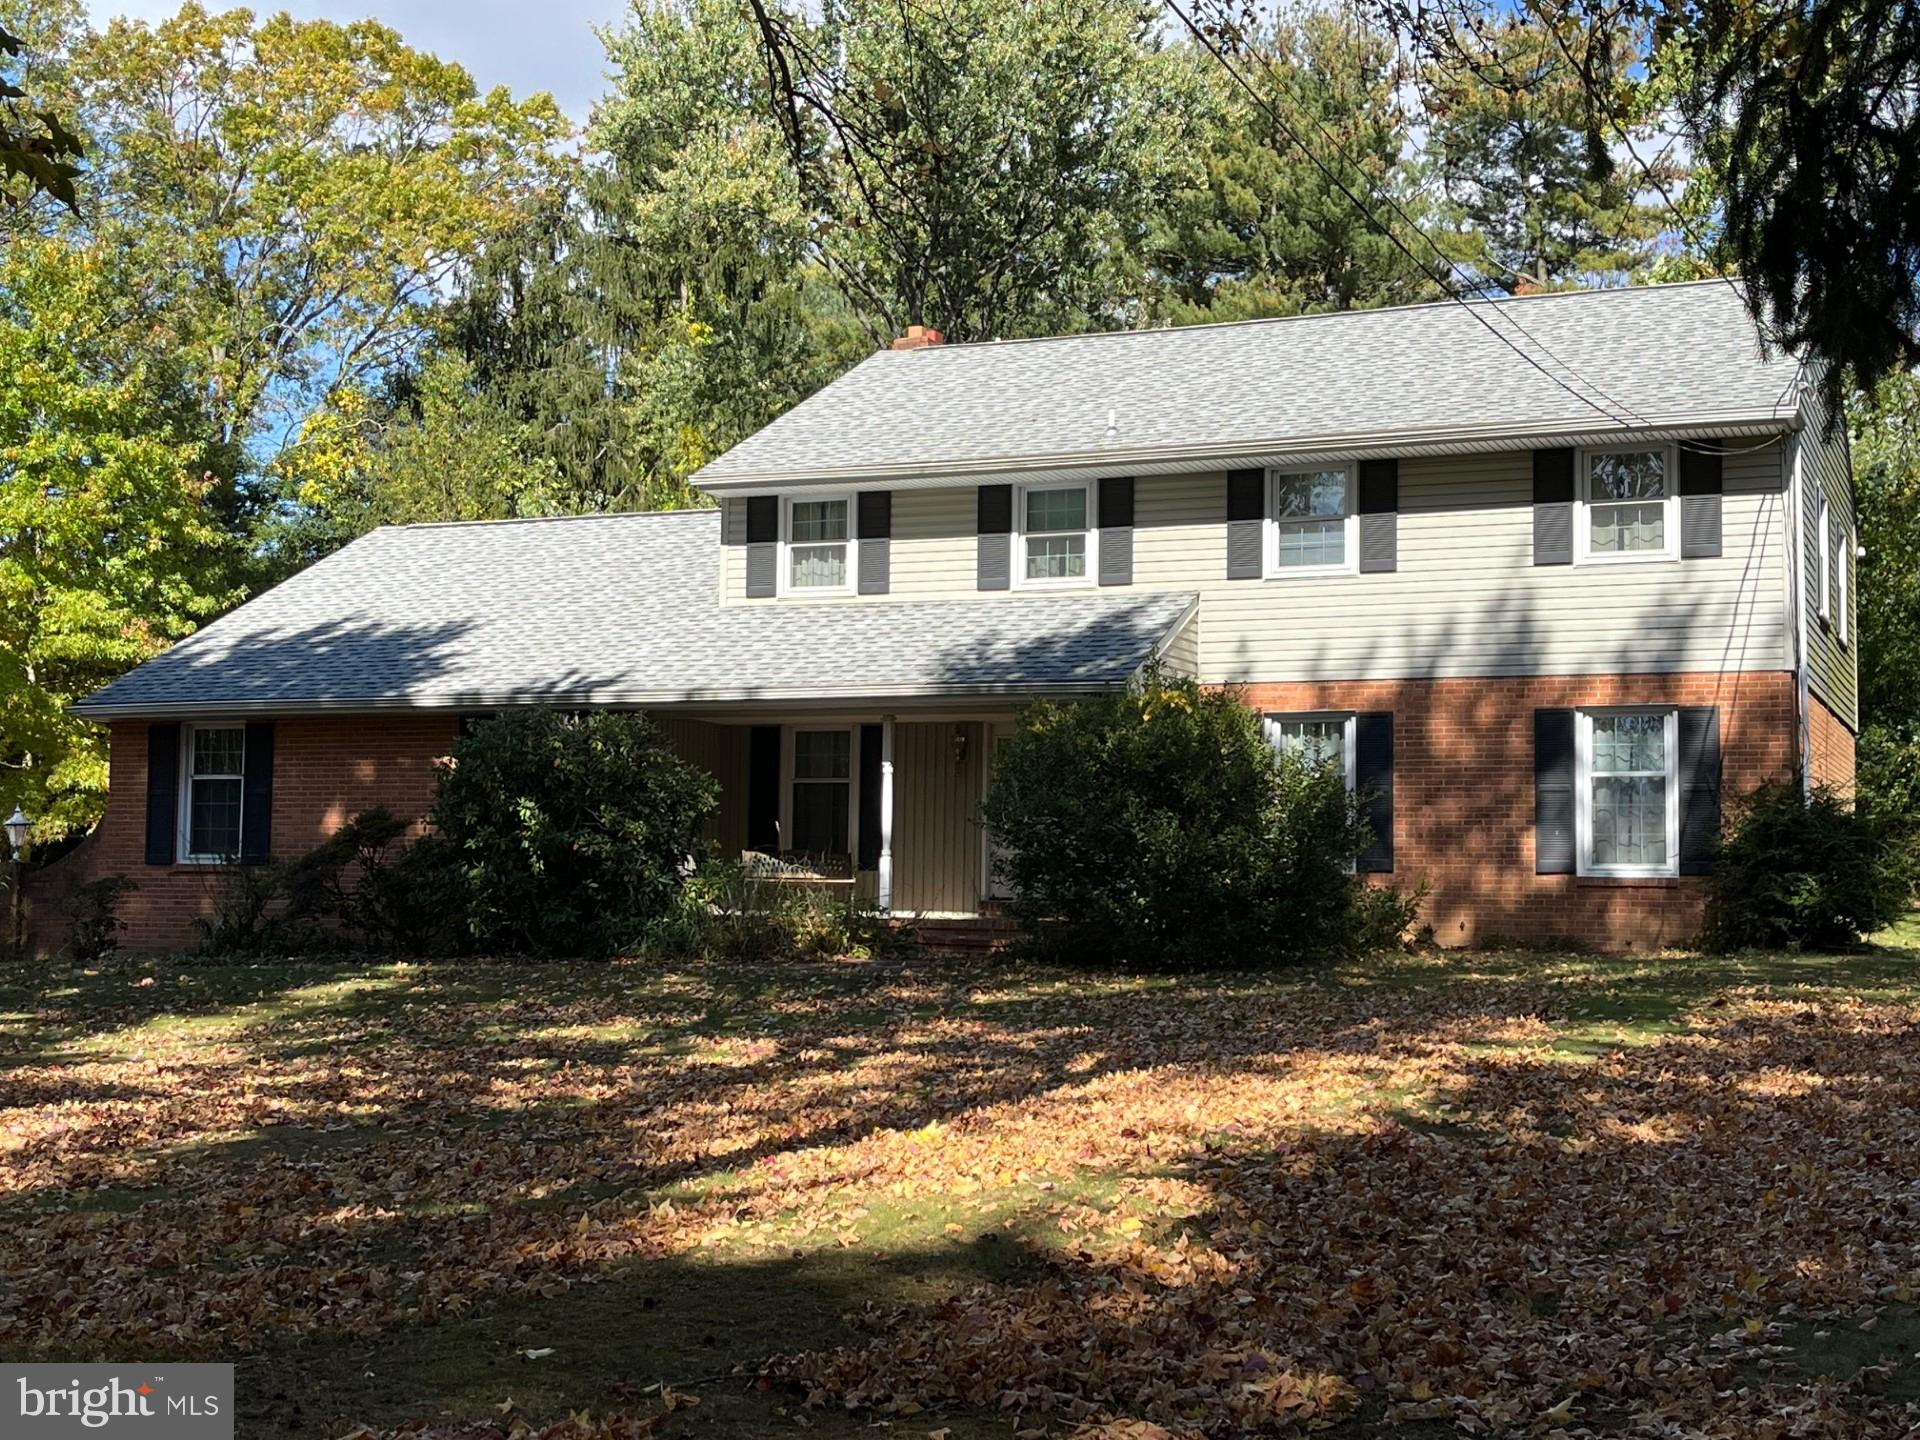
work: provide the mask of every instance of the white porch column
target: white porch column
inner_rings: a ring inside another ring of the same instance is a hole
[[[881,914],[891,914],[893,899],[892,837],[894,814],[894,762],[895,720],[892,714],[882,716],[879,815],[879,850],[877,880],[877,904]]]

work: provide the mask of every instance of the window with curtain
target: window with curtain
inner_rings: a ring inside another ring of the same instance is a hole
[[[1329,765],[1345,776],[1350,776],[1348,748],[1349,717],[1319,716],[1304,717],[1270,716],[1265,723],[1269,740],[1281,754],[1292,756],[1309,765]]]
[[[1274,567],[1281,571],[1342,568],[1347,564],[1347,518],[1351,511],[1350,477],[1344,469],[1278,473],[1272,478],[1272,512],[1275,535]]]
[[[1073,582],[1087,578],[1088,492],[1085,486],[1028,489],[1024,492],[1022,526],[1024,553],[1023,578],[1030,583]]]
[[[827,590],[848,588],[849,580],[849,501],[844,498],[793,501],[789,507],[788,586],[795,590]]]
[[[1598,873],[1655,875],[1673,873],[1677,803],[1675,710],[1650,710],[1581,714],[1583,778],[1582,837],[1587,870]]]
[[[1624,558],[1634,556],[1663,556],[1670,553],[1668,522],[1669,479],[1666,451],[1659,450],[1596,453],[1586,456],[1586,550],[1589,558]]]

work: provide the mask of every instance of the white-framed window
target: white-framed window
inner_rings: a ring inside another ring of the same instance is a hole
[[[1357,522],[1354,498],[1354,474],[1351,467],[1328,467],[1269,471],[1267,572],[1270,577],[1353,571],[1357,560]]]
[[[1836,581],[1835,586],[1836,625],[1839,643],[1844,647],[1850,642],[1850,619],[1851,605],[1848,585],[1851,568],[1851,540],[1844,528],[1839,535],[1835,548]]]
[[[1671,448],[1643,447],[1582,451],[1576,536],[1577,560],[1608,563],[1674,559],[1678,555],[1677,467]]]
[[[1669,876],[1677,874],[1680,815],[1678,777],[1678,710],[1671,708],[1611,708],[1576,712],[1577,789],[1576,818],[1580,874],[1599,876]]]
[[[1095,548],[1090,510],[1091,496],[1088,485],[1022,487],[1018,497],[1018,524],[1020,551],[1017,579],[1021,586],[1065,586],[1086,584],[1091,580],[1090,561]]]
[[[1809,570],[1809,578],[1814,590],[1816,614],[1823,620],[1831,620],[1829,555],[1832,549],[1832,520],[1830,506],[1823,484],[1816,479],[1815,513],[1817,538],[1814,548],[1813,562]]]
[[[846,726],[812,729],[795,728],[791,731],[789,829],[786,849],[820,857],[853,856],[854,732]]]
[[[241,855],[246,731],[242,724],[192,724],[184,727],[177,852],[188,863],[217,863],[236,859]]]
[[[783,550],[780,582],[785,593],[822,594],[851,593],[855,587],[854,507],[851,495],[841,494],[828,496],[787,497],[783,502]]]
[[[1351,713],[1270,714],[1264,717],[1264,728],[1269,742],[1282,754],[1294,756],[1309,764],[1323,764],[1336,768],[1343,777],[1349,793],[1356,788],[1356,716]]]

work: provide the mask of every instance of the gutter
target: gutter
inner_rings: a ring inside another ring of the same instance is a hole
[[[1499,426],[1455,426],[1275,438],[1271,440],[1156,445],[1097,451],[1077,450],[1001,456],[712,475],[709,468],[690,477],[692,486],[717,497],[775,493],[797,487],[885,481],[894,488],[934,488],[964,482],[1102,477],[1107,475],[1192,473],[1257,465],[1308,464],[1356,457],[1403,458],[1532,449],[1545,439],[1568,445],[1610,444],[1637,437],[1658,440],[1782,435],[1792,430],[1795,418],[1776,407],[1686,417],[1639,426],[1597,426],[1579,421],[1544,427],[1536,419]]]

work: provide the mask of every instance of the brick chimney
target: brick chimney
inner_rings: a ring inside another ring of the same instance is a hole
[[[940,330],[915,324],[908,326],[905,334],[891,342],[890,349],[898,351],[930,347],[942,344],[944,337]]]

